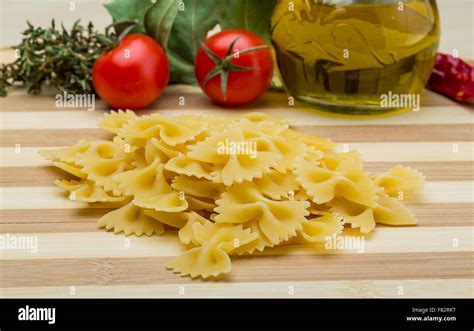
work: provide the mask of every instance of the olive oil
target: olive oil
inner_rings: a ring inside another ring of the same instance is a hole
[[[419,94],[427,82],[433,67],[439,40],[439,20],[435,0],[423,0],[392,1],[382,0],[374,1],[364,0],[354,1],[300,0],[286,1],[280,0],[275,7],[272,20],[272,41],[274,45],[281,77],[288,92],[296,98],[309,103],[324,106],[333,111],[347,113],[372,113],[393,110],[393,108],[381,106],[381,96],[390,93],[394,95]]]

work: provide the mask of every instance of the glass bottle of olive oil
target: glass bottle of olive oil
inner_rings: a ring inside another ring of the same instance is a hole
[[[304,102],[321,106],[331,111],[353,114],[363,114],[384,112],[406,107],[402,103],[380,102],[387,96],[419,95],[429,77],[433,67],[439,40],[439,18],[435,0],[408,0],[404,1],[386,0],[279,0],[275,7],[272,19],[272,38],[283,83],[290,95]]]

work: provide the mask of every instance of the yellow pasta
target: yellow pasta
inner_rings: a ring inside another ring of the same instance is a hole
[[[138,236],[144,235],[150,236],[154,233],[159,234],[164,234],[164,225],[155,219],[148,216],[144,213],[144,210],[136,206],[132,203],[130,203],[105,215],[100,219],[98,223],[100,227],[104,227],[108,230],[113,230],[115,234],[123,232],[126,235],[134,234]]]
[[[136,119],[136,116],[134,112],[130,110],[124,111],[120,110],[117,112],[112,110],[110,114],[105,114],[104,118],[100,120],[98,126],[103,129],[111,132],[118,135],[119,130],[130,121]]]
[[[127,198],[119,195],[119,197],[111,195],[104,191],[103,187],[97,186],[94,182],[87,180],[76,181],[74,180],[69,181],[67,180],[56,180],[55,183],[57,186],[70,193],[69,198],[70,200],[90,203],[99,202],[119,202],[123,201]]]
[[[284,244],[317,245],[335,236],[343,235],[346,227],[356,228],[363,234],[371,232],[379,224],[394,226],[417,224],[415,217],[400,201],[404,194],[421,189],[425,181],[422,174],[408,167],[397,166],[382,174],[370,174],[364,171],[362,159],[355,150],[340,154],[334,150],[335,144],[329,140],[293,131],[285,119],[261,113],[250,113],[239,116],[221,117],[201,114],[185,115],[172,118],[157,114],[139,117],[131,111],[119,111],[104,115],[98,126],[116,135],[112,140],[80,141],[72,146],[55,150],[41,150],[40,155],[76,179],[72,180],[56,180],[55,184],[66,192],[71,200],[89,203],[113,203],[120,206],[99,219],[99,226],[113,232],[128,235],[160,235],[169,230],[176,231],[179,240],[187,249],[184,254],[168,263],[166,267],[183,276],[208,278],[231,272],[231,256],[254,254]]]

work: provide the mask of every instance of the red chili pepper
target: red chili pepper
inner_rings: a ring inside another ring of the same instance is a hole
[[[474,103],[474,69],[472,66],[458,58],[444,54],[437,54],[436,62],[432,74],[428,83],[429,88],[452,99],[464,102]]]

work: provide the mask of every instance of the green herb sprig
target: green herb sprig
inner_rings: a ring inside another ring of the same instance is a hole
[[[111,47],[111,40],[116,39],[115,33],[107,31],[104,35],[99,33],[94,29],[93,23],[89,23],[85,28],[77,20],[68,32],[62,24],[60,29],[56,29],[54,19],[48,28],[35,27],[27,21],[28,27],[23,33],[22,42],[14,48],[19,57],[12,63],[2,65],[0,72],[0,96],[6,96],[8,88],[17,83],[21,84],[27,88],[28,93],[35,94],[40,93],[44,83],[48,83],[60,91],[65,91],[69,93],[95,93],[92,81],[92,68],[95,61],[102,53]]]

